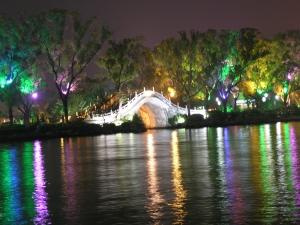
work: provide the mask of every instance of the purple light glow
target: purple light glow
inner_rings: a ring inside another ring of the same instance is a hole
[[[34,170],[35,190],[33,194],[33,196],[35,203],[36,212],[37,212],[36,216],[34,220],[37,223],[48,224],[49,220],[48,222],[49,213],[47,205],[48,194],[45,190],[46,184],[45,177],[44,162],[42,152],[41,143],[37,140],[34,144]]]
[[[35,100],[36,99],[38,95],[35,91],[33,94],[32,92],[32,96]]]

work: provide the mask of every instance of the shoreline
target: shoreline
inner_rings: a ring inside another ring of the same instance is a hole
[[[218,127],[239,126],[256,125],[269,124],[273,124],[279,122],[296,122],[300,121],[300,117],[298,116],[296,117],[289,117],[273,119],[250,120],[238,121],[213,121],[205,120],[200,122],[188,124],[179,124],[174,126],[170,126],[161,128],[150,128],[145,130],[131,129],[124,129],[108,125],[102,127],[96,124],[89,125],[85,124],[75,124],[71,126],[61,126],[56,125],[56,127],[61,129],[51,130],[50,131],[41,129],[40,131],[36,131],[36,129],[30,128],[32,129],[24,128],[14,129],[9,127],[1,129],[0,139],[0,143],[10,142],[15,141],[27,141],[42,140],[56,138],[82,137],[114,134],[121,133],[140,133],[144,132],[148,130],[165,129],[195,129],[207,127]]]

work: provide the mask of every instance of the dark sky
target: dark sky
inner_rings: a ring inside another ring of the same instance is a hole
[[[217,29],[215,30],[228,29],[238,30],[241,28],[249,27],[259,29],[265,37],[269,38],[281,31],[283,32],[289,29],[296,29],[300,28],[300,0],[197,0],[96,0],[0,0],[0,13],[5,13],[11,16],[16,16],[18,12],[25,12],[30,15],[38,11],[47,11],[55,8],[66,9],[80,12],[85,20],[93,16],[97,16],[99,23],[106,23],[114,32],[114,38],[118,41],[124,38],[129,38],[141,35],[145,36],[146,40],[143,44],[151,48],[163,40],[172,37],[179,38],[177,32],[183,30],[188,32],[192,29],[203,32],[209,29]],[[100,68],[91,62],[86,71],[89,76],[93,76]]]
[[[265,37],[270,37],[281,31],[300,28],[300,0],[197,0],[95,0],[1,0],[0,7],[0,11],[12,16],[21,11],[31,14],[38,10],[45,11],[55,8],[67,9],[80,12],[85,19],[96,15],[100,23],[105,22],[115,33],[115,40],[142,35],[146,37],[145,45],[152,48],[161,41],[170,37],[178,37],[177,32],[181,30],[189,31],[193,29],[203,32],[210,28],[218,30],[225,29],[232,29],[237,30],[246,27],[258,28]]]

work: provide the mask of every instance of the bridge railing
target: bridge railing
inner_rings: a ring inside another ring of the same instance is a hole
[[[173,103],[172,103],[170,99],[168,99],[160,93],[153,91],[149,90],[145,90],[145,91],[139,93],[135,93],[135,96],[124,104],[121,109],[121,113],[126,113],[127,109],[131,108],[145,97],[154,97],[154,96],[159,99],[164,103],[172,108],[178,114],[187,114],[187,108],[180,107],[177,103],[177,105]],[[119,111],[120,110],[116,110],[114,111],[108,112],[104,114],[93,114],[93,117],[102,118],[104,119],[102,120],[112,120],[113,118],[117,118]],[[200,110],[190,109],[190,113],[193,114],[200,113],[204,115],[205,117],[205,112],[204,110]]]

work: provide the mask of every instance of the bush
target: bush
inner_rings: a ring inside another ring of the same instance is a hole
[[[211,111],[207,114],[209,114],[209,119],[217,121],[225,121],[226,117],[226,114],[224,112],[220,111],[216,110],[218,111]]]
[[[187,118],[187,122],[195,123],[204,121],[204,116],[201,114],[194,114],[192,115]]]
[[[171,126],[175,126],[179,124],[182,119],[184,119],[184,121],[187,121],[187,115],[183,115],[179,114],[181,115],[177,115],[170,118],[168,118],[168,122]]]

